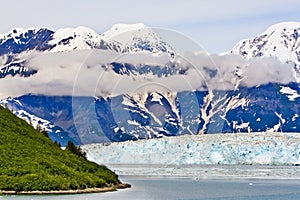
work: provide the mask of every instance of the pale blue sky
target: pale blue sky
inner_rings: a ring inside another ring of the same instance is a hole
[[[0,0],[1,6],[0,18],[1,22],[0,31],[2,33],[7,32],[15,27],[45,27],[56,29],[66,27],[84,26],[89,27],[101,33],[116,23],[134,23],[141,22],[151,27],[158,27],[162,28],[173,29],[184,34],[193,39],[211,53],[217,53],[229,50],[241,39],[255,36],[263,31],[272,24],[285,21],[300,21],[300,4],[298,0],[253,0],[249,1],[235,0],[151,0],[144,1],[142,0],[128,0],[124,1],[108,0],[87,0],[83,1],[69,0],[53,0],[49,1],[33,0],[21,1],[13,0],[9,1],[5,0]]]

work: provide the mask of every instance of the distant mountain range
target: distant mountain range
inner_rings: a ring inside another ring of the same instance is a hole
[[[69,28],[58,29],[56,31],[45,28],[35,29],[15,29],[5,34],[0,34],[0,55],[11,55],[31,51],[53,52],[59,52],[86,49],[96,49],[113,50],[119,52],[125,52],[144,51],[157,52],[164,51],[162,52],[172,51],[171,47],[167,45],[164,41],[161,41],[157,34],[143,24],[116,24],[109,30],[102,34],[99,34],[93,30],[85,27]]]
[[[152,29],[142,24],[117,24],[103,34],[99,34],[92,30],[84,27],[60,29],[55,31],[44,28],[38,29],[15,29],[8,33],[0,35],[0,65],[1,104],[11,110],[18,116],[35,125],[39,124],[50,132],[50,137],[64,145],[69,139],[79,144],[102,142],[147,139],[188,134],[279,131],[288,132],[300,132],[299,105],[300,90],[298,81],[300,65],[300,44],[298,36],[300,29],[300,23],[290,23],[286,22],[272,26],[259,36],[239,42],[231,51],[218,55],[196,53],[178,54],[175,48],[166,42]]]

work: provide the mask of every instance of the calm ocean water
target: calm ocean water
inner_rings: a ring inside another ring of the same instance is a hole
[[[123,177],[121,181],[132,184],[132,188],[128,189],[120,190],[116,192],[102,193],[75,195],[61,195],[39,196],[0,196],[0,200],[96,200],[101,199],[106,200],[134,200],[132,199],[142,200],[200,200],[204,199],[209,200],[257,200],[300,200],[300,181],[296,180],[197,180],[189,179],[167,178],[137,178]]]

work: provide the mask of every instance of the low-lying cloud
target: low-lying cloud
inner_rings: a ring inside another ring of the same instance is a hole
[[[110,51],[98,50],[78,50],[78,51],[54,53],[43,53],[32,55],[27,59],[26,65],[31,68],[38,70],[38,73],[26,78],[17,76],[13,77],[7,77],[0,79],[0,91],[1,98],[12,96],[20,96],[25,94],[62,95],[89,96],[113,96],[121,94],[130,94],[144,92],[154,91],[177,92],[187,90],[211,90],[215,89],[222,90],[234,90],[240,85],[249,87],[274,82],[284,84],[295,81],[293,66],[279,62],[276,58],[259,58],[246,60],[237,55],[214,55],[187,53],[172,59],[168,54],[154,54],[146,53],[122,54]],[[110,62],[130,63],[136,65],[143,64],[164,66],[172,63],[178,68],[188,69],[185,74],[179,74],[162,77],[158,77],[150,74],[138,76],[136,75],[120,75],[115,73],[109,65]]]

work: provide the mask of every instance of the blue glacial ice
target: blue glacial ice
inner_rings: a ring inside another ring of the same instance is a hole
[[[197,165],[213,165],[217,164],[222,165],[300,165],[300,134],[296,133],[242,133],[240,134],[218,134],[196,135],[188,135],[136,141],[129,141],[117,143],[97,144],[89,144],[82,147],[87,153],[89,159],[101,164],[151,164],[174,165],[194,164]]]

